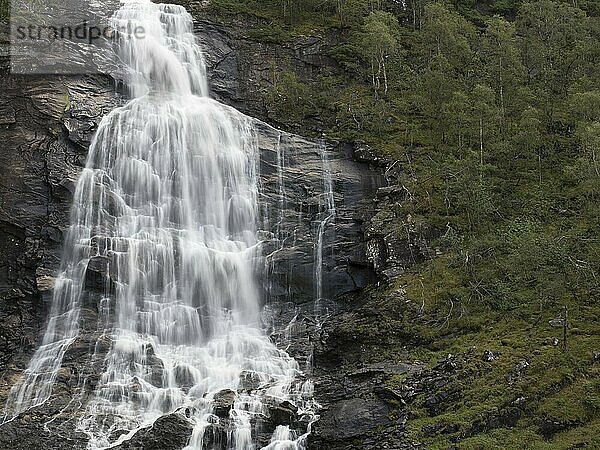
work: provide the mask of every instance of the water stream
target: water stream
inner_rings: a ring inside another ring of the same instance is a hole
[[[331,224],[335,219],[336,212],[331,165],[328,152],[324,143],[321,150],[321,158],[323,170],[323,192],[319,207],[319,217],[317,223],[316,237],[314,247],[314,265],[315,297],[316,301],[315,306],[317,313],[322,313],[323,288],[323,272],[324,256],[323,252],[325,231],[327,226]]]
[[[49,400],[66,351],[79,336],[86,270],[91,261],[100,261],[105,266],[107,289],[99,307],[102,339],[110,341],[101,376],[76,428],[89,436],[89,449],[107,448],[125,440],[161,416],[186,408],[193,431],[187,449],[206,448],[207,431],[221,425],[226,436],[217,448],[246,450],[258,448],[256,438],[257,424],[270,414],[269,405],[287,401],[296,405],[306,424],[315,419],[311,382],[303,379],[296,361],[269,340],[260,323],[261,304],[256,283],[261,247],[257,239],[258,151],[252,119],[209,98],[203,57],[192,33],[192,19],[183,7],[139,1],[125,3],[112,19],[117,29],[124,30],[142,26],[146,39],[134,39],[122,33],[117,52],[128,71],[127,84],[133,100],[104,117],[91,146],[85,168],[77,184],[60,275],[56,282],[49,323],[41,347],[37,350],[22,380],[12,388],[5,412],[5,421]],[[279,424],[264,449],[304,449],[307,433]],[[215,399],[226,394],[232,390],[235,402],[225,418],[216,415]],[[257,381],[253,388],[240,389],[241,379],[249,376]],[[279,166],[283,167],[284,150],[278,149]],[[284,202],[285,190],[281,180],[280,194]]]

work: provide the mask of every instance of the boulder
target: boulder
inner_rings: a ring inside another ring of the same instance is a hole
[[[229,413],[233,407],[235,402],[236,394],[234,391],[227,389],[219,392],[214,395],[213,402],[213,408],[214,414],[222,418],[229,418]]]

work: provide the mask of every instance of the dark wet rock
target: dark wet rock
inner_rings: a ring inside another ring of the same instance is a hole
[[[368,258],[368,250],[364,239],[363,222],[371,213],[372,203],[370,199],[383,181],[381,172],[353,162],[349,147],[335,142],[325,142],[318,143],[285,133],[280,133],[258,122],[261,154],[261,198],[263,222],[268,224],[268,229],[263,231],[263,236],[271,238],[263,243],[264,254],[268,255],[266,262],[265,283],[266,296],[272,301],[300,304],[316,300],[315,271],[315,246],[321,224],[327,224],[322,228],[323,282],[322,298],[332,299],[342,294],[359,290],[376,280],[376,275]],[[324,187],[326,176],[330,176],[335,204],[335,215],[328,211],[327,196]],[[327,156],[329,162],[323,163],[323,151]],[[284,199],[280,195],[283,189]]]
[[[179,450],[187,445],[193,428],[192,424],[184,415],[175,413],[161,417],[155,421],[153,425],[139,431],[129,440],[114,448],[122,450]]]
[[[430,374],[424,373],[424,364],[415,362],[372,361],[378,358],[378,349],[385,349],[387,345],[396,346],[410,342],[413,337],[403,334],[379,333],[377,327],[381,320],[378,310],[356,307],[341,311],[322,326],[314,348],[314,362],[315,396],[324,408],[320,411],[321,419],[313,425],[315,435],[311,436],[309,448],[322,449],[368,449],[395,448],[410,449],[417,447],[406,435],[407,405],[426,389]],[[355,427],[349,414],[355,414],[361,424]],[[360,297],[358,304],[366,302],[366,298]],[[395,311],[387,311],[388,316],[393,315]],[[351,425],[345,426],[347,420]],[[406,380],[401,383],[397,380]]]
[[[53,291],[56,282],[56,278],[48,274],[49,271],[45,270],[39,267],[36,271],[36,287],[40,293],[49,293]]]
[[[423,434],[430,437],[441,434],[451,434],[456,433],[461,430],[459,424],[428,424],[430,425],[425,425],[422,429]]]
[[[515,383],[522,375],[527,369],[529,367],[529,363],[525,358],[517,363],[511,372],[506,377],[508,382],[511,384]]]
[[[97,124],[104,114],[117,103],[112,83],[107,77],[55,77],[51,78],[3,76],[0,104],[5,105],[1,116],[11,118],[0,129],[0,138],[4,145],[0,157],[0,194],[2,201],[0,212],[0,315],[0,360],[5,370],[22,370],[27,357],[36,346],[52,291],[62,250],[62,235],[67,226],[74,182],[81,170],[90,136],[78,146],[70,140],[65,128],[65,122],[76,123],[80,118],[78,110],[73,107],[83,101],[86,94],[89,113],[87,119]]]
[[[25,415],[20,420],[7,423],[2,425],[2,431],[0,434],[0,448],[4,449],[23,450],[28,450],[39,448],[42,444],[46,448],[54,450],[86,450],[87,438],[84,434],[75,433],[69,436],[59,433],[52,427],[45,426],[45,422],[49,421],[53,417],[44,415],[39,415],[34,413]],[[74,428],[74,423],[68,424]]]
[[[447,373],[451,373],[455,371],[457,369],[458,365],[456,359],[453,355],[448,355],[448,357],[442,361],[438,362],[434,367],[434,371],[439,371]]]
[[[414,373],[415,369],[415,365],[406,363],[382,363],[380,364],[373,364],[362,367],[353,371],[348,374],[351,376],[359,376],[370,375],[377,373],[382,373],[388,375],[398,375],[410,373]]]
[[[487,421],[488,429],[503,428],[514,428],[523,414],[523,411],[517,407],[511,406],[500,410],[497,414],[493,414],[489,416]]]
[[[540,434],[544,436],[548,440],[552,439],[555,434],[565,431],[579,424],[579,422],[571,420],[567,421],[560,420],[553,418],[545,418],[542,423],[539,430]]]
[[[260,376],[256,372],[245,370],[241,372],[239,382],[238,391],[252,391],[256,390],[260,386],[261,382]]]
[[[493,352],[489,350],[485,350],[482,357],[483,361],[487,362],[491,362],[495,360],[497,357]]]
[[[107,256],[96,256],[91,258],[86,269],[84,285],[84,289],[98,292],[102,292],[107,284],[107,276],[110,260]]]
[[[374,389],[374,393],[380,398],[384,400],[399,402],[405,404],[403,392],[389,387],[383,386],[379,386]]]
[[[211,424],[206,429],[203,438],[203,443],[204,449],[213,449],[217,450],[226,449],[228,444],[228,437],[231,432],[231,424],[226,420],[221,420],[217,423]]]
[[[185,390],[188,390],[196,384],[196,378],[194,372],[192,368],[186,364],[180,364],[173,368],[174,373],[174,377],[177,384],[179,386]]]
[[[225,418],[229,417],[229,413],[233,407],[235,402],[235,397],[236,395],[234,391],[227,389],[221,391],[214,395],[213,404],[213,409],[215,414],[220,417]]]
[[[452,400],[458,397],[458,395],[452,395],[452,393],[447,391],[439,391],[432,395],[431,395],[425,399],[424,405],[427,410],[431,416],[435,416],[441,414],[445,409],[446,404]]]
[[[276,403],[268,405],[269,415],[272,423],[276,425],[290,425],[297,420],[298,409],[296,405],[288,401],[284,401],[280,403]]]
[[[344,442],[373,431],[378,427],[385,427],[390,424],[390,420],[388,416],[391,412],[391,408],[386,403],[376,399],[353,398],[340,401],[330,405],[328,409],[322,412],[321,419],[314,426],[314,435],[311,441],[318,446],[321,441],[329,442],[333,443],[338,442]]]
[[[377,190],[376,195],[378,199],[390,199],[391,197],[396,198],[403,196],[406,192],[403,186],[397,185],[390,186],[382,187]]]
[[[525,404],[526,402],[526,398],[521,396],[514,400],[513,405],[521,406]]]
[[[392,279],[403,273],[408,268],[431,257],[433,251],[429,246],[429,242],[440,235],[439,230],[432,229],[428,226],[413,219],[410,215],[404,216],[397,213],[397,205],[402,202],[407,194],[405,189],[399,184],[378,189],[378,200],[375,214],[366,221],[363,228],[366,240],[368,257],[378,274],[386,279]]]
[[[354,145],[353,153],[355,161],[382,167],[386,167],[391,163],[390,159],[386,157],[381,155],[377,152],[371,147],[366,144],[362,143],[358,143]]]
[[[14,108],[8,105],[4,105],[0,106],[0,125],[8,125],[16,123],[15,112]]]

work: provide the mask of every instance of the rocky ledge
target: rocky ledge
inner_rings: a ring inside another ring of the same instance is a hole
[[[364,145],[309,139],[278,130],[257,120],[260,148],[262,232],[265,253],[264,290],[268,303],[264,313],[275,339],[303,364],[316,383],[316,396],[324,408],[310,441],[310,449],[413,448],[413,443],[405,443],[404,420],[397,406],[408,400],[385,385],[393,377],[420,377],[424,370],[420,363],[394,364],[361,364],[360,354],[377,352],[377,341],[360,342],[347,333],[371,313],[360,308],[365,299],[360,292],[376,281],[390,277],[429,255],[427,240],[433,233],[404,218],[404,229],[394,229],[389,214],[405,194],[394,174],[398,169]],[[61,254],[63,234],[67,226],[74,184],[85,162],[87,148],[102,116],[125,100],[109,76],[91,76],[17,77],[7,74],[7,58],[1,59],[0,139],[4,144],[0,162],[0,339],[0,403],[4,403],[9,388],[21,374],[40,339]],[[290,60],[301,76],[311,77],[317,70],[339,71],[325,54],[336,41],[335,35],[305,38],[283,45],[269,44],[248,38],[243,20],[235,26],[225,25],[213,17],[201,2],[185,2],[196,19],[196,32],[206,52],[214,97],[266,122],[270,120],[263,93],[271,87],[270,71]],[[73,430],[77,418],[72,400],[76,389],[91,393],[102,351],[91,361],[87,349],[96,339],[97,297],[93,286],[103,268],[92,261],[88,271],[89,298],[85,304],[83,334],[67,355],[50,402],[3,426],[0,448],[29,449],[41,444],[58,449],[85,448],[86,438]],[[125,449],[180,448],[191,432],[185,410],[162,418],[121,446]],[[273,405],[268,426],[301,422],[292,405]],[[219,448],[219,436],[228,430],[215,426],[213,447]],[[227,408],[227,393],[222,393],[224,412]],[[322,273],[314,264],[322,257]],[[322,277],[321,290],[315,282]]]

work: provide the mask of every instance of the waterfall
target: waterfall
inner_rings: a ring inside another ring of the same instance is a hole
[[[268,282],[267,287],[268,299],[272,300],[274,291],[273,286],[273,280],[275,271],[276,259],[276,255],[285,248],[287,236],[284,226],[286,202],[286,197],[285,178],[284,174],[286,169],[285,164],[285,149],[282,143],[282,134],[280,131],[277,136],[276,147],[277,193],[277,206],[275,209],[276,218],[274,238],[276,246],[269,255],[265,258],[265,278]],[[271,204],[266,206],[267,215],[270,208]]]
[[[284,215],[286,203],[286,194],[284,174],[285,170],[285,151],[281,141],[282,138],[280,133],[277,140],[277,147],[276,151],[277,157],[277,178],[279,202],[278,209],[279,215],[277,225],[277,239],[281,242],[283,242],[284,238],[282,234],[282,228],[284,219]]]
[[[323,170],[323,192],[322,196],[324,201],[320,202],[320,211],[319,213],[320,219],[317,223],[317,235],[314,248],[314,272],[316,309],[320,308],[321,301],[323,298],[323,241],[326,227],[335,219],[336,212],[331,165],[325,144],[322,144],[321,153],[321,158]]]
[[[258,149],[252,119],[209,98],[203,56],[193,37],[191,17],[182,6],[156,4],[143,0],[124,3],[112,18],[115,29],[130,30],[140,26],[145,30],[145,39],[135,39],[124,32],[119,35],[118,54],[126,69],[127,86],[133,100],[104,117],[91,145],[86,165],[77,184],[60,274],[57,279],[47,330],[21,381],[12,388],[5,411],[5,422],[49,400],[66,351],[81,334],[81,313],[88,265],[99,262],[105,269],[106,290],[98,308],[100,316],[98,335],[110,342],[101,374],[90,397],[86,399],[76,428],[89,436],[89,449],[106,448],[130,438],[140,428],[151,424],[162,415],[185,409],[193,430],[187,449],[202,449],[209,429],[214,435],[216,426],[227,428],[221,448],[245,450],[258,448],[255,435],[257,419],[269,416],[269,405],[275,402],[293,402],[306,423],[315,419],[311,383],[303,380],[297,362],[271,342],[261,328],[259,291],[254,280],[262,247],[257,239]],[[306,435],[279,424],[266,448],[305,449]],[[215,408],[216,401],[229,393],[234,397],[226,418],[220,417]],[[249,375],[258,381],[252,388],[240,388],[241,379]]]

